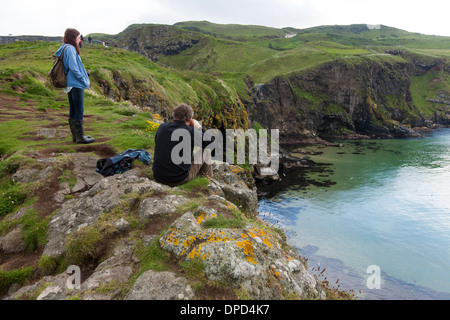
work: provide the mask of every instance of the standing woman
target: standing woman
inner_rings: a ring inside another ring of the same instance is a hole
[[[67,76],[67,87],[64,88],[64,92],[68,94],[69,104],[70,104],[69,121],[70,128],[72,133],[73,141],[77,143],[91,143],[95,141],[95,139],[88,136],[84,136],[84,123],[83,119],[84,109],[84,89],[88,89],[90,85],[90,81],[87,73],[81,61],[79,45],[81,38],[80,32],[75,29],[68,28],[65,32],[62,46],[58,50],[55,54],[57,56],[64,54],[63,58],[64,70]]]

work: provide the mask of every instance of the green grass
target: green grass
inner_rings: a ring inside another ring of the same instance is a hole
[[[194,192],[199,193],[207,191],[207,190],[209,183],[209,179],[206,177],[198,177],[186,183],[179,186],[177,187],[180,189],[184,191],[190,192]]]
[[[222,33],[215,33],[211,30],[219,26],[201,22],[204,27],[198,27],[204,34],[213,34],[217,38],[206,36],[196,45],[174,56],[161,56],[160,61],[164,64],[179,69],[186,69],[209,73],[234,73],[236,77],[242,77],[246,74],[250,75],[256,83],[266,82],[278,75],[305,70],[319,66],[323,63],[338,59],[356,58],[363,57],[379,61],[401,60],[401,57],[391,56],[374,56],[374,51],[380,54],[384,54],[386,49],[399,49],[398,45],[403,45],[402,49],[421,55],[432,55],[437,56],[448,55],[450,48],[450,38],[420,35],[410,33],[393,28],[386,28],[379,30],[368,30],[357,33],[353,32],[358,26],[351,28],[319,28],[309,31],[296,30],[297,36],[289,39],[282,37],[267,39],[252,34],[252,26],[224,25],[220,26]],[[176,25],[182,27],[196,25],[195,23],[181,24]],[[237,41],[235,35],[239,35],[241,41]],[[280,33],[285,32],[280,29],[275,29]]]
[[[157,111],[166,108],[171,109],[180,103],[185,102],[191,104],[202,114],[212,117],[222,108],[221,101],[234,101],[238,100],[237,94],[227,89],[221,88],[226,81],[220,80],[213,76],[166,68],[154,63],[140,55],[121,48],[107,48],[97,45],[88,45],[83,47],[81,57],[86,68],[90,73],[91,89],[98,94],[103,94],[101,83],[107,83],[111,92],[115,93],[116,102],[123,102],[119,99],[123,89],[121,84],[125,83],[125,87],[133,86],[134,90],[128,92],[126,99],[137,105],[147,102],[149,97],[153,97],[150,107]],[[50,88],[46,76],[52,65],[53,60],[52,55],[59,49],[59,44],[38,42],[32,43],[20,42],[8,45],[0,45],[0,88],[0,92],[19,97],[24,101],[33,100],[40,111],[44,112],[50,109],[63,109],[67,104],[66,97],[61,100],[57,90]],[[86,112],[89,112],[89,101],[86,101]],[[244,109],[238,104],[234,104],[234,108]]]
[[[253,40],[265,37],[271,37],[284,36],[285,32],[280,29],[262,26],[254,25],[225,24],[218,24],[205,21],[187,21],[176,23],[174,26],[191,31],[195,31],[217,37],[239,40]]]
[[[7,181],[0,184],[0,217],[4,216],[12,212],[22,204],[25,200],[27,196],[22,186],[11,181]]]
[[[47,233],[46,233],[49,221],[49,218],[43,218],[38,215],[37,211],[33,210],[29,210],[20,220],[23,225],[22,229],[24,241],[27,251],[31,253],[36,251],[38,248],[42,248],[45,244],[47,240]]]
[[[203,224],[204,229],[205,228],[241,228],[245,226],[247,222],[243,220],[242,217],[228,218],[222,215],[206,220]]]
[[[25,267],[27,268],[16,269],[9,271],[0,270],[0,292],[3,292],[7,290],[13,283],[24,284],[27,280],[31,278],[34,271],[34,267]]]
[[[31,122],[23,120],[12,120],[7,122],[0,122],[0,130],[2,133],[0,136],[0,144],[1,148],[0,153],[6,155],[23,149],[34,144],[39,144],[35,141],[25,141],[20,138],[26,133],[29,132],[32,127],[39,125],[39,121],[33,121]]]
[[[433,71],[420,76],[411,77],[410,82],[410,86],[414,105],[422,112],[424,116],[430,116],[434,113],[436,109],[434,104],[427,100],[430,99],[435,99],[439,92],[441,92],[447,95],[450,95],[450,77],[445,72],[441,71]]]
[[[157,237],[147,246],[140,246],[136,251],[137,256],[141,260],[140,265],[140,270],[136,278],[141,274],[148,270],[163,271],[167,271],[169,268],[169,262],[171,257],[170,253],[162,249],[162,248],[159,244],[159,237]]]

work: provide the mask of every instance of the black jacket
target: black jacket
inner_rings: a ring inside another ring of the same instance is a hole
[[[202,141],[201,144],[202,148],[206,148],[210,143],[214,141],[214,137],[209,136],[204,138],[205,134],[205,130],[197,130],[180,121],[175,121],[173,122],[160,124],[155,136],[155,141],[154,160],[152,169],[153,171],[155,180],[162,183],[175,183],[183,181],[187,176],[190,170],[191,162],[178,164],[173,163],[171,157],[172,149],[180,143],[184,139],[180,137],[180,139],[176,141],[171,141],[171,138],[174,131],[178,129],[184,129],[189,131],[191,143],[189,159],[191,159],[194,147],[194,131],[201,132]],[[200,146],[200,142],[196,143]],[[201,135],[195,135],[199,137]]]

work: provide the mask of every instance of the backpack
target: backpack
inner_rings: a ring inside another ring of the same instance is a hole
[[[67,78],[65,73],[64,71],[64,67],[63,60],[64,52],[67,46],[65,46],[62,53],[59,57],[55,55],[52,57],[54,57],[54,61],[53,66],[49,73],[48,74],[49,79],[53,87],[58,88],[62,88],[66,87],[67,82]]]

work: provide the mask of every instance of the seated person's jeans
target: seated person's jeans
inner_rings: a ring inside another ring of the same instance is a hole
[[[213,177],[213,172],[211,162],[212,158],[210,149],[204,149],[198,148],[194,153],[191,161],[191,166],[187,177],[183,181],[176,183],[164,183],[170,186],[175,186],[183,184],[188,182],[194,179],[194,178],[203,174],[211,178]]]

